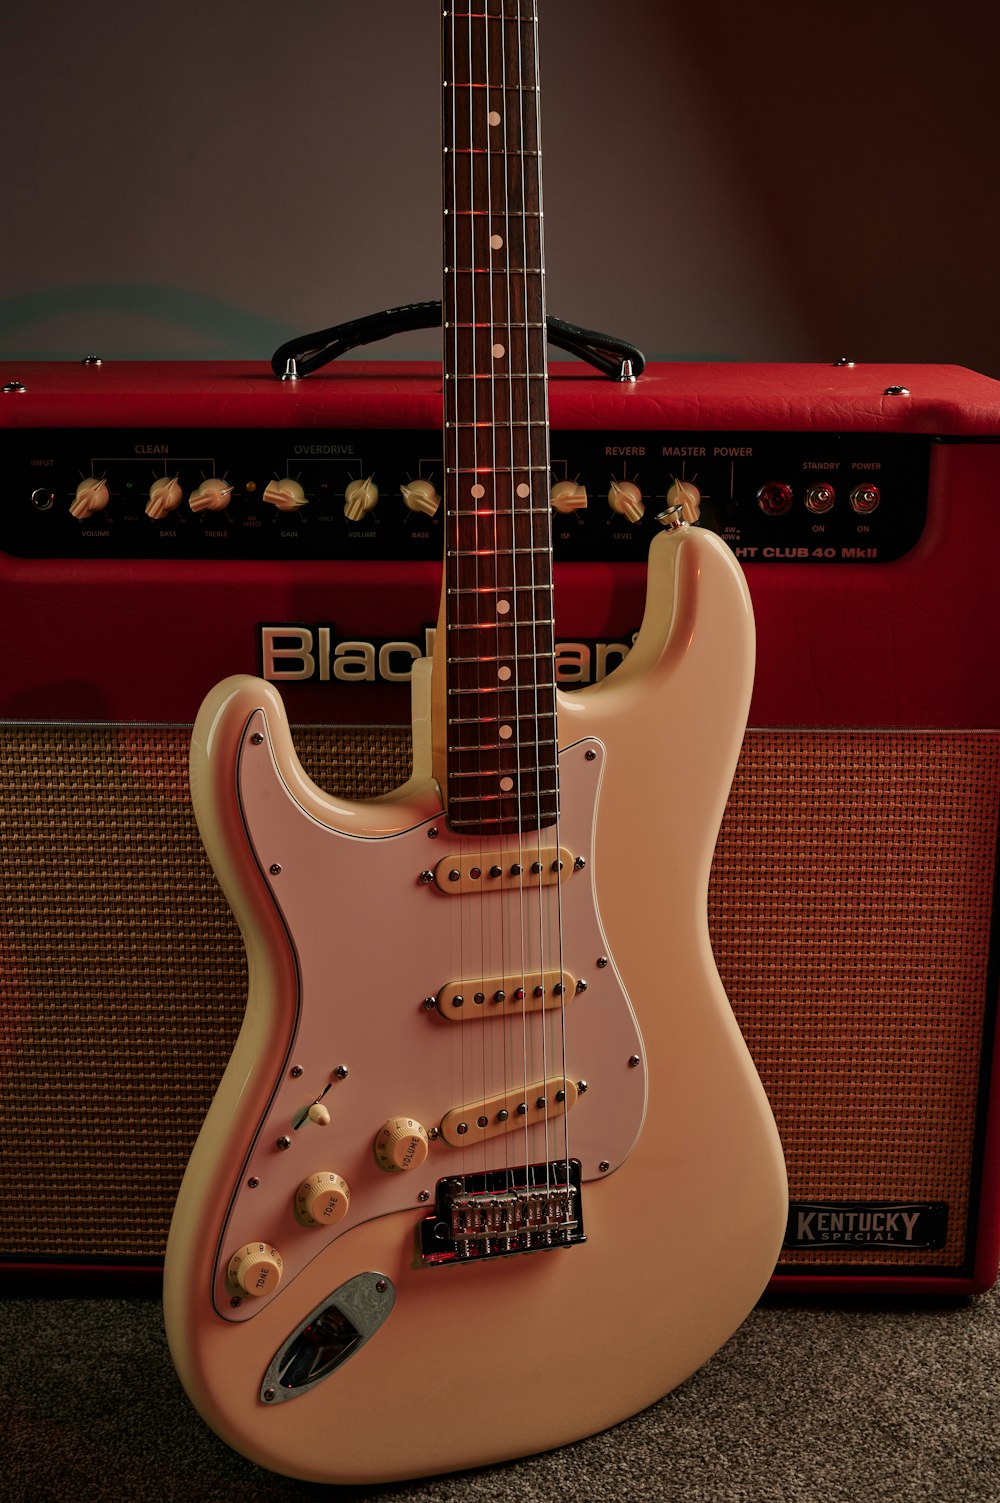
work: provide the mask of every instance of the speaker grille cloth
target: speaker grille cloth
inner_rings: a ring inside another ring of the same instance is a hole
[[[853,1251],[848,1263],[960,1266],[965,1254],[980,1079],[1000,774],[1000,744],[993,734],[779,732],[749,734],[718,846],[709,909],[719,966],[782,1129],[793,1199],[933,1199],[949,1203],[949,1240],[944,1252]],[[172,1205],[187,1157],[239,1029],[247,977],[239,934],[201,848],[187,793],[187,731],[175,728],[8,725],[0,730],[3,891],[0,912],[0,1256],[151,1259],[162,1256]],[[298,730],[299,755],[316,782],[347,797],[369,798],[409,775],[409,734],[398,727]],[[837,1255],[787,1252],[781,1265],[838,1261]]]

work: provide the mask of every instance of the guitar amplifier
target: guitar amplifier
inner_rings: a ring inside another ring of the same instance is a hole
[[[624,385],[557,364],[550,377],[558,680],[571,691],[606,675],[627,653],[642,613],[646,551],[668,492],[728,540],[747,571],[758,624],[758,670],[750,725],[715,860],[709,913],[719,967],[777,1117],[790,1175],[791,1214],[774,1286],[789,1289],[975,1293],[993,1284],[1000,1244],[1000,1112],[996,1069],[998,812],[1000,808],[1000,638],[994,581],[1000,534],[1000,383],[955,367],[854,366],[667,365]],[[427,364],[349,364],[294,384],[253,365],[134,365],[23,365],[4,373],[0,425],[6,481],[0,516],[2,898],[0,902],[0,1257],[12,1271],[156,1272],[182,1170],[241,1022],[246,980],[242,942],[201,849],[186,791],[187,732],[204,692],[231,672],[255,671],[281,684],[305,766],[331,792],[370,797],[408,775],[409,671],[433,638],[442,554],[440,374]],[[372,914],[373,932],[392,935],[392,913]]]

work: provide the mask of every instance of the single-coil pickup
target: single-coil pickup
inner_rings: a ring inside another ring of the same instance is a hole
[[[576,860],[565,847],[532,848],[528,845],[521,851],[486,851],[458,856],[446,856],[434,867],[433,880],[440,892],[456,894],[548,886],[561,882],[584,865],[583,858]]]
[[[445,1019],[458,1022],[485,1017],[516,1016],[548,1010],[565,1005],[581,988],[571,974],[564,970],[547,970],[539,976],[529,976],[522,973],[500,977],[490,977],[472,981],[450,983],[439,991],[436,998],[437,1009]]]
[[[441,1138],[453,1147],[467,1147],[474,1142],[523,1129],[567,1112],[575,1105],[579,1093],[576,1083],[562,1075],[544,1081],[512,1087],[503,1092],[451,1110],[445,1116],[440,1125]]]

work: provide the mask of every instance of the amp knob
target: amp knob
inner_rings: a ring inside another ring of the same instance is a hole
[[[207,510],[212,511],[222,511],[228,506],[232,498],[232,485],[221,477],[211,477],[204,480],[189,498],[189,505],[192,511],[196,513]]]
[[[667,510],[679,505],[684,520],[690,524],[698,523],[700,514],[701,492],[693,482],[684,480],[675,480],[671,485],[666,495]]]
[[[629,480],[613,480],[608,495],[608,503],[611,509],[633,523],[638,522],[644,514],[644,505],[639,487]]]
[[[373,476],[362,479],[352,480],[345,489],[345,497],[344,514],[349,521],[358,522],[377,504],[379,494],[377,485],[374,483]]]
[[[227,1279],[233,1290],[253,1297],[261,1297],[276,1290],[280,1281],[283,1265],[281,1256],[275,1248],[264,1242],[246,1244],[232,1256],[227,1266]]]
[[[588,504],[587,490],[576,480],[563,479],[555,483],[551,489],[550,498],[553,509],[559,514],[567,514],[586,509]]]
[[[272,504],[282,511],[294,511],[308,503],[301,484],[293,478],[286,477],[269,482],[263,493],[264,502]]]
[[[182,490],[177,477],[161,477],[152,483],[149,490],[149,499],[145,509],[145,514],[154,520],[159,520],[178,507],[182,499]]]
[[[400,487],[406,507],[413,512],[431,516],[435,515],[440,506],[440,497],[432,483],[424,479],[416,479]]]
[[[350,1202],[350,1190],[346,1181],[338,1173],[328,1171],[312,1174],[299,1187],[295,1196],[295,1216],[301,1224],[308,1226],[330,1226],[336,1224],[346,1215]]]
[[[413,1119],[398,1116],[388,1119],[376,1135],[374,1146],[375,1158],[379,1168],[386,1172],[397,1173],[414,1169],[422,1165],[428,1154],[429,1141],[426,1129]]]
[[[98,511],[103,510],[107,505],[110,498],[110,493],[105,479],[91,476],[81,481],[76,488],[74,500],[70,507],[70,515],[79,520],[85,520]]]

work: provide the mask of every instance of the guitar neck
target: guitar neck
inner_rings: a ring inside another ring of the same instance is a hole
[[[442,33],[442,97],[444,240],[443,344],[446,537],[445,608],[447,706],[446,792],[449,824],[466,833],[494,834],[534,830],[553,822],[558,812],[544,285],[538,101],[536,0],[479,0],[476,13],[444,11]]]

